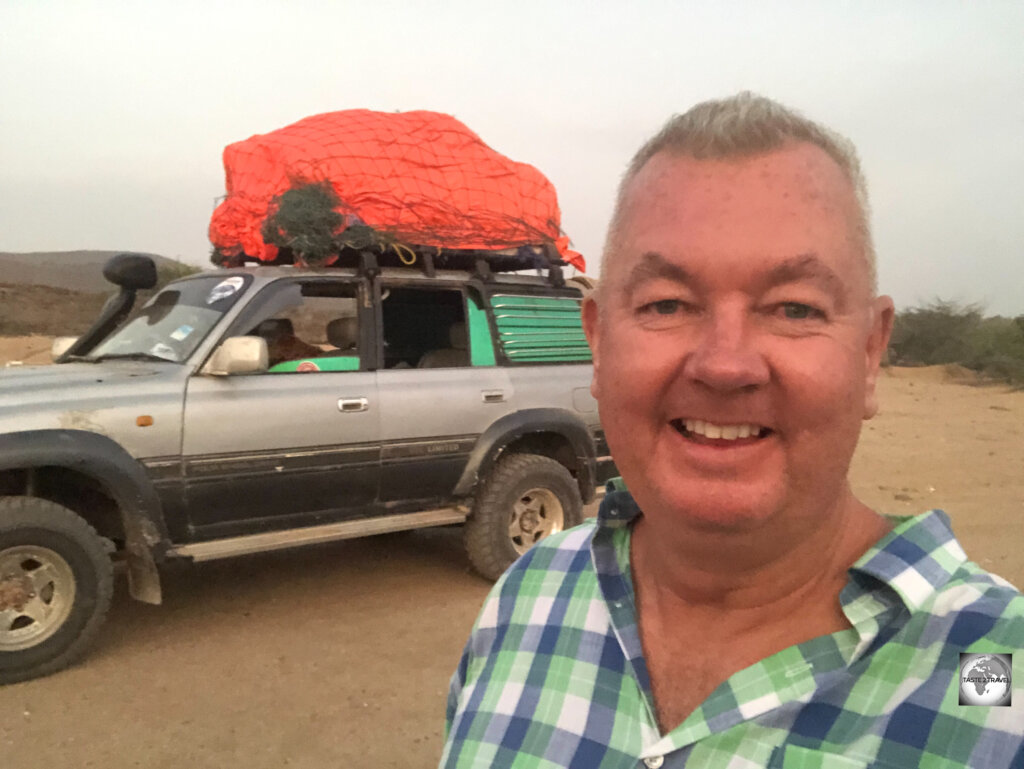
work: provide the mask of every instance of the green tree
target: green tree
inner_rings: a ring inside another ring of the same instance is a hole
[[[896,315],[890,347],[890,355],[893,362],[906,364],[927,365],[951,363],[961,363],[970,356],[970,336],[982,319],[982,308],[974,304],[965,305],[949,300],[937,299],[924,307],[905,310]]]
[[[928,305],[899,312],[895,319],[889,354],[890,360],[895,364],[914,365],[959,364],[978,372],[988,378],[1016,383],[1024,383],[1024,316],[1012,319],[1000,317],[984,317],[980,305],[937,299]]]

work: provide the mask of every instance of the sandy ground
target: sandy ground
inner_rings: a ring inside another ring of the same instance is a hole
[[[470,625],[489,585],[468,571],[458,528],[380,536],[296,551],[172,569],[165,577],[165,605],[154,608],[129,601],[122,586],[107,624],[90,656],[76,667],[52,677],[0,689],[0,764],[6,769],[37,767],[309,767],[434,767],[441,747],[446,687]],[[972,558],[1021,586],[1024,581],[1024,393],[954,382],[940,369],[889,369],[879,382],[883,413],[867,425],[852,473],[857,492],[878,510],[904,515],[943,506]],[[44,360],[49,340],[36,338],[18,341],[0,340],[0,359]]]
[[[0,366],[9,365],[35,365],[52,363],[50,350],[52,342],[52,337],[44,336],[21,336],[17,337],[0,337]]]

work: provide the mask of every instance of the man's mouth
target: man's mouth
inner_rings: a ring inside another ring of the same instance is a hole
[[[672,426],[685,438],[695,442],[722,446],[727,445],[748,444],[762,439],[773,433],[771,429],[752,423],[726,424],[718,424],[701,420],[691,419],[676,419],[671,422]]]

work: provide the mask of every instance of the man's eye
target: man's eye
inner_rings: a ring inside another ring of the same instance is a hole
[[[647,305],[654,313],[661,315],[671,315],[678,311],[681,303],[677,300],[660,300]]]
[[[647,303],[638,308],[638,314],[645,314],[667,316],[677,314],[684,308],[684,304],[681,300],[671,299],[666,299]]]
[[[781,305],[782,313],[787,319],[798,320],[814,319],[824,317],[824,313],[816,308],[802,303],[788,302]]]

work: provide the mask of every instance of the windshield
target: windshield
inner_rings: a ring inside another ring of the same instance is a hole
[[[96,347],[85,357],[89,360],[120,358],[135,358],[181,362],[188,358],[210,331],[243,294],[250,280],[249,276],[211,276],[186,280],[169,285],[149,301],[135,317]]]

